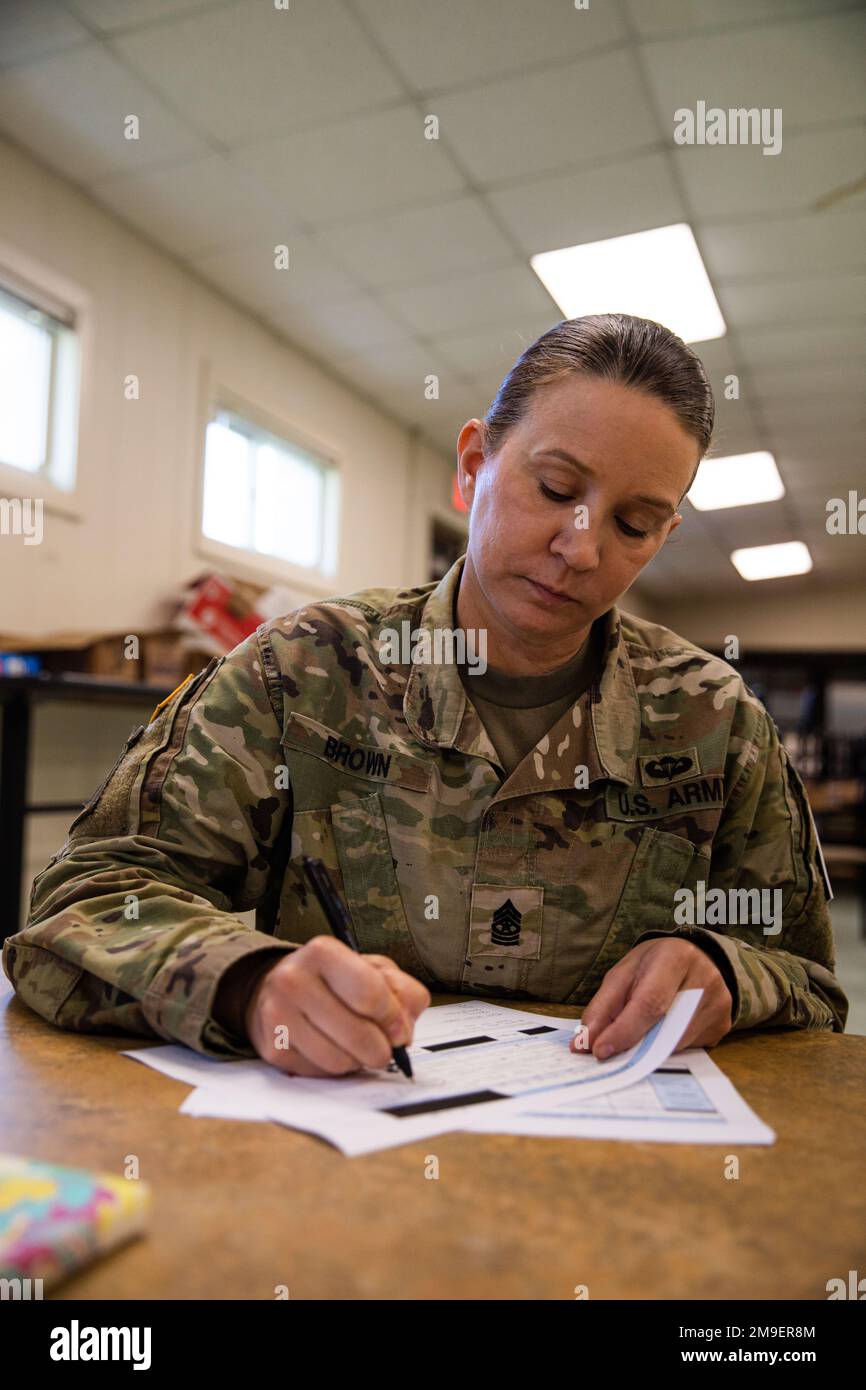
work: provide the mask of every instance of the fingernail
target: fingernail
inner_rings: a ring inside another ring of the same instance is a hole
[[[398,1018],[387,1027],[388,1034],[393,1043],[400,1045],[406,1040],[407,1036],[405,1025],[403,1020]]]
[[[604,1043],[599,1046],[596,1051],[596,1057],[600,1060],[604,1060],[614,1053],[614,1047],[608,1043]]]

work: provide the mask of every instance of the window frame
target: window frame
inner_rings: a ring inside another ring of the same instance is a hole
[[[14,244],[0,241],[0,286],[6,293],[54,319],[74,335],[77,364],[74,381],[74,418],[72,426],[71,456],[74,475],[72,488],[61,487],[50,475],[50,463],[36,471],[21,469],[0,459],[0,496],[11,499],[41,498],[45,511],[78,521],[82,520],[86,510],[89,476],[83,461],[82,439],[88,398],[87,386],[91,376],[94,328],[91,297],[77,284],[29,256]],[[46,440],[46,456],[50,461],[56,444],[56,409],[58,386],[58,334],[53,331]]]
[[[195,491],[193,551],[212,563],[217,560],[222,571],[236,578],[257,583],[283,584],[316,597],[330,596],[338,591],[337,580],[340,566],[343,478],[341,460],[332,447],[303,433],[298,427],[232,388],[213,375],[205,365],[197,467],[195,471]],[[280,558],[222,542],[206,536],[203,529],[207,428],[221,412],[225,412],[310,456],[324,474],[324,491],[322,548],[327,566],[305,567]],[[327,564],[329,550],[332,562]]]

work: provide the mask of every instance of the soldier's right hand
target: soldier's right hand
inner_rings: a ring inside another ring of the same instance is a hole
[[[411,1042],[417,1017],[431,1002],[427,988],[383,955],[359,955],[333,937],[321,934],[278,961],[259,981],[245,1012],[247,1036],[261,1059],[290,1074],[307,1076],[342,1075],[365,1067],[385,1068],[391,1060],[392,1046]]]

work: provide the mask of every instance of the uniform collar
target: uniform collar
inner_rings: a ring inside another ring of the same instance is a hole
[[[403,702],[405,718],[414,735],[428,745],[452,748],[496,761],[496,754],[466,693],[454,661],[435,661],[434,632],[454,631],[454,604],[465,560],[465,554],[454,563],[431,592],[424,605],[418,627],[425,636],[416,645],[419,659],[413,660]],[[602,668],[587,695],[596,758],[589,759],[591,767],[597,762],[600,774],[629,785],[634,781],[641,722],[639,705],[619,611],[614,605],[601,619],[604,633]],[[537,761],[531,751],[507,780],[509,791],[522,783],[521,773],[528,763],[534,768],[527,790],[539,791],[573,785],[573,748],[562,756],[569,769],[556,767],[558,759],[547,751],[543,761],[545,774],[539,782]],[[550,732],[548,747],[559,747],[554,735],[561,725],[578,723],[571,708]]]
[[[605,643],[600,677],[591,689],[591,719],[600,761],[606,772],[612,778],[631,785],[635,777],[641,728],[641,713],[629,655],[624,636],[620,610],[615,605],[603,617]]]
[[[426,657],[435,655],[434,634],[454,630],[454,604],[466,556],[458,558],[429,595],[423,607],[417,631],[419,635],[412,648],[419,653],[413,660],[403,702],[404,715],[411,730],[423,743],[454,748],[468,702],[454,661],[435,661]]]

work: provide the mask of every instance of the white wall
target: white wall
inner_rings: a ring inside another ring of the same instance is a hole
[[[5,245],[88,298],[92,355],[87,364],[81,404],[79,462],[82,515],[74,518],[46,508],[43,544],[24,546],[23,537],[0,536],[0,631],[30,633],[63,629],[135,631],[160,624],[179,585],[215,563],[195,550],[196,481],[204,423],[203,383],[206,372],[338,459],[342,470],[342,517],[339,571],[326,591],[343,593],[372,584],[425,583],[427,553],[406,540],[426,533],[426,507],[447,504],[452,461],[425,447],[412,458],[410,432],[320,368],[12,144],[0,141],[0,266]],[[126,401],[122,384],[130,372],[140,377],[140,400]],[[298,604],[313,595],[296,584]],[[0,494],[11,496],[5,478]]]
[[[645,616],[670,628],[700,646],[722,651],[727,634],[737,635],[740,645],[740,659],[746,659],[749,650],[825,651],[862,650],[866,636],[866,588],[810,584],[807,592],[757,592],[741,598],[726,596],[717,600],[702,599],[698,602],[677,602],[647,599]],[[759,591],[764,587],[757,582],[750,588]]]

